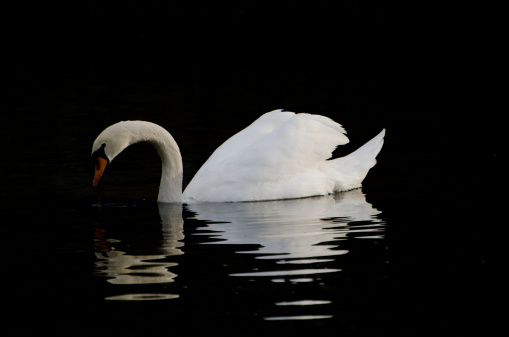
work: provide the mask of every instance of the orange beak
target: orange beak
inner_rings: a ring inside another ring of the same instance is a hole
[[[93,187],[95,187],[98,185],[99,181],[102,176],[108,162],[106,159],[99,157],[96,158],[95,172],[93,182]]]

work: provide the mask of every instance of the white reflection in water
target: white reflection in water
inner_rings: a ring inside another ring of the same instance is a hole
[[[110,251],[105,253],[96,253],[97,260],[96,267],[102,276],[108,277],[108,282],[114,284],[148,284],[172,282],[176,275],[168,270],[167,268],[177,265],[175,263],[159,262],[156,261],[166,259],[166,255],[130,255],[122,251]]]
[[[126,294],[106,297],[105,299],[107,300],[130,301],[136,301],[157,300],[162,300],[178,298],[179,296],[180,295],[171,294],[149,293],[143,293],[139,294]]]
[[[98,275],[106,277],[108,283],[119,285],[141,285],[173,282],[177,275],[168,269],[178,264],[164,261],[168,256],[181,255],[184,237],[183,228],[182,207],[178,205],[159,204],[159,211],[162,221],[162,240],[156,254],[131,254],[126,251],[116,249],[117,246],[128,248],[122,245],[120,240],[105,237],[104,230],[96,229],[96,271]],[[177,298],[178,295],[173,294],[133,293],[107,297],[108,300],[156,300]]]
[[[247,264],[244,272],[230,273],[231,277],[247,277],[250,281],[268,278],[275,284],[281,284],[280,296],[289,292],[291,298],[286,301],[276,300],[274,305],[282,310],[274,310],[275,315],[267,315],[264,319],[268,321],[293,321],[329,319],[333,317],[334,310],[328,298],[310,298],[314,294],[303,290],[301,299],[294,298],[300,293],[296,287],[317,281],[319,284],[328,275],[341,272],[333,262],[340,256],[347,254],[348,250],[340,246],[343,241],[352,238],[362,238],[379,239],[383,238],[384,222],[376,217],[380,212],[367,203],[362,191],[358,189],[340,194],[321,197],[263,202],[235,203],[207,203],[188,205],[189,209],[195,213],[197,219],[210,221],[206,229],[196,235],[206,235],[218,240],[206,244],[225,244],[250,245],[236,253],[253,255],[255,259],[261,259],[264,263]],[[292,313],[288,316],[288,311],[282,308],[290,308]]]
[[[267,317],[263,319],[270,321],[287,320],[305,320],[324,319],[331,318],[334,316],[332,315],[301,315],[297,316],[289,316],[271,317]]]
[[[334,195],[301,199],[260,202],[238,203],[207,203],[187,205],[188,209],[195,213],[195,218],[207,221],[207,226],[193,235],[207,235],[218,241],[210,241],[205,244],[233,244],[247,247],[236,253],[245,254],[252,254],[254,258],[274,262],[261,268],[254,265],[246,265],[246,270],[233,273],[229,276],[255,278],[268,276],[274,283],[299,284],[312,282],[321,275],[340,272],[342,269],[327,267],[336,257],[349,253],[340,243],[350,237],[378,239],[383,237],[384,223],[376,217],[380,212],[367,203],[361,189]],[[107,238],[99,231],[96,244],[96,270],[99,275],[107,277],[109,283],[117,285],[143,285],[173,282],[177,275],[170,270],[177,264],[168,261],[166,257],[183,254],[182,249],[184,236],[183,231],[182,206],[159,204],[159,211],[162,222],[162,242],[156,254],[139,254],[138,247],[133,247],[132,253],[119,239]],[[177,298],[176,294],[152,293],[141,292],[105,297],[109,300],[155,300]],[[276,302],[276,306],[314,307],[327,305],[331,302],[323,299],[304,299],[298,300],[294,298],[290,301]],[[333,315],[266,316],[267,320],[300,320],[329,318]]]
[[[297,306],[316,305],[330,304],[332,302],[330,301],[310,300],[300,300],[302,301],[283,302],[279,302],[275,303],[276,305],[283,306],[290,306],[294,305]]]
[[[339,242],[347,239],[347,235],[354,234],[358,237],[382,238],[383,222],[376,217],[380,212],[367,203],[364,194],[359,188],[351,191],[329,196],[277,201],[241,203],[206,203],[189,205],[189,209],[197,213],[196,219],[218,222],[208,224],[208,230],[200,235],[208,235],[220,240],[211,244],[234,244],[243,245],[254,244],[260,247],[255,250],[241,251],[237,253],[256,254],[256,259],[276,259],[278,265],[298,265],[293,269],[271,271],[252,271],[230,275],[235,276],[278,276],[301,275],[336,272],[341,269],[315,268],[301,268],[297,266],[333,261],[330,257],[349,253],[344,249],[339,249]]]

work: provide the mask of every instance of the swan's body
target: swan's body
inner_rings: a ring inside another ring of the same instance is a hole
[[[370,169],[376,162],[375,158],[381,149],[385,130],[354,152],[344,157],[328,160],[336,146],[345,144],[349,141],[342,126],[328,118],[320,115],[300,114],[280,110],[276,110],[263,115],[245,129],[230,138],[217,149],[199,170],[182,194],[182,182],[183,172],[181,155],[177,144],[171,135],[164,129],[156,124],[140,121],[130,121],[117,123],[105,129],[95,140],[92,152],[95,158],[105,158],[97,164],[94,185],[96,185],[107,162],[111,162],[120,152],[130,145],[142,141],[148,141],[154,145],[162,160],[162,173],[158,202],[230,202],[287,199],[329,194],[359,187]]]

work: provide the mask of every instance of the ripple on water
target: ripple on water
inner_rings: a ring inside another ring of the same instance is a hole
[[[163,300],[174,299],[179,297],[179,295],[174,294],[152,293],[141,293],[139,294],[126,294],[106,297],[105,299],[107,300],[122,301],[142,301]]]
[[[329,268],[331,269],[308,269],[288,270],[270,271],[254,272],[240,273],[228,274],[231,276],[244,276],[251,277],[253,276],[258,277],[262,277],[283,276],[304,275],[317,274],[338,272],[342,269],[335,269]]]
[[[328,319],[333,317],[333,315],[300,315],[296,316],[281,316],[269,317],[265,317],[264,320],[272,321],[293,320],[307,320],[324,319]]]
[[[291,306],[293,305],[298,306],[317,305],[329,304],[333,302],[325,300],[324,300],[298,300],[300,301],[295,301],[279,302],[275,303],[276,305],[283,306]]]

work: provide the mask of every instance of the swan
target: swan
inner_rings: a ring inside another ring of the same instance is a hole
[[[344,127],[325,116],[302,113],[298,114],[280,109],[263,114],[249,126],[233,136],[217,148],[197,173],[182,194],[183,163],[178,145],[168,131],[156,124],[144,121],[124,121],[109,126],[95,139],[91,153],[96,167],[92,185],[96,187],[107,165],[126,148],[132,144],[145,141],[152,144],[161,158],[162,164],[162,172],[157,202],[166,203],[222,202],[233,202],[289,199],[331,194],[335,192],[351,190],[359,187],[370,169],[376,164],[376,157],[382,148],[385,129],[372,139],[349,155],[331,160],[327,160],[338,145],[343,145],[349,142]]]

